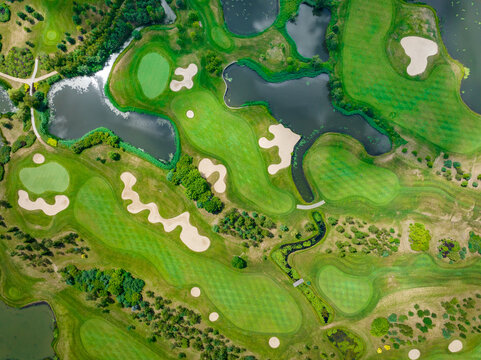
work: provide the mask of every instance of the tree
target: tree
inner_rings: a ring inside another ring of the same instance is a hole
[[[247,263],[245,260],[238,256],[234,256],[231,262],[231,263],[233,267],[238,269],[242,269],[247,267]]]
[[[111,159],[115,161],[121,160],[120,159],[121,157],[119,153],[111,151],[108,154],[110,158]]]
[[[389,322],[386,318],[382,317],[378,317],[373,320],[371,324],[371,329],[370,331],[373,336],[377,337],[381,337],[387,334],[389,330]]]
[[[415,224],[410,224],[409,229],[409,242],[410,240],[412,250],[417,251],[427,251],[429,248],[429,243],[431,239],[431,235],[429,231],[425,228],[424,224],[418,223],[413,223]]]

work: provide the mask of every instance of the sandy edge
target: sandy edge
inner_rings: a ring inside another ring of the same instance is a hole
[[[225,166],[221,164],[214,164],[211,159],[207,158],[203,158],[200,162],[198,166],[199,171],[203,177],[208,178],[214,173],[219,172],[219,177],[213,186],[215,191],[218,193],[224,193],[226,190],[226,185],[225,178],[227,174],[227,170]]]
[[[33,162],[36,164],[43,164],[45,162],[45,158],[44,155],[37,153],[35,154],[34,154],[33,158]]]
[[[30,211],[40,210],[44,212],[47,216],[53,216],[66,209],[69,205],[69,198],[64,195],[55,195],[55,203],[52,205],[48,204],[44,199],[40,197],[36,201],[31,201],[27,192],[23,190],[18,190],[18,194],[19,198],[18,201],[18,205],[24,209]]]
[[[437,54],[438,52],[438,47],[437,43],[429,39],[424,38],[416,36],[408,36],[401,39],[401,44],[407,56],[410,57],[410,63],[407,68],[407,72],[410,76],[414,76],[422,74],[426,69],[428,62],[428,58]]]
[[[261,148],[268,149],[276,146],[278,147],[279,157],[281,158],[281,162],[278,164],[273,164],[269,165],[268,170],[269,174],[274,175],[280,170],[289,167],[291,160],[291,156],[295,145],[301,138],[301,136],[291,131],[289,128],[285,127],[281,124],[269,126],[269,132],[275,136],[271,141],[264,137],[260,138],[258,143]]]
[[[183,80],[179,81],[177,80],[172,80],[170,84],[170,89],[175,92],[179,91],[184,87],[190,90],[193,86],[193,77],[197,74],[198,70],[198,66],[192,63],[187,68],[177,67],[174,73],[179,76],[183,76]]]
[[[172,219],[164,219],[159,213],[157,205],[153,202],[146,204],[142,203],[137,192],[132,189],[132,188],[137,181],[136,177],[131,172],[123,172],[120,177],[125,186],[121,196],[123,200],[130,200],[133,202],[127,206],[127,210],[134,215],[144,210],[149,210],[148,222],[153,223],[160,223],[163,225],[166,232],[170,232],[179,226],[182,228],[180,236],[181,241],[190,249],[195,252],[202,252],[207,250],[210,246],[210,239],[204,236],[200,235],[197,228],[190,224],[190,212],[185,212]]]

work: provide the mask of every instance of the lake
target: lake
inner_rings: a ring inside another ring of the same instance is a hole
[[[286,29],[289,35],[295,42],[298,53],[305,58],[311,58],[317,54],[322,61],[327,61],[329,57],[329,54],[325,45],[325,36],[327,27],[330,21],[331,15],[329,9],[322,9],[319,13],[314,13],[314,8],[304,3],[300,5],[298,14],[295,19],[287,22]]]
[[[243,36],[255,35],[265,30],[273,24],[279,12],[279,0],[221,0],[224,15],[224,19],[227,27],[232,33]]]
[[[51,345],[53,340],[53,333],[55,326],[55,319],[53,313],[48,304],[42,303],[21,309],[13,308],[0,301],[0,359],[33,360],[40,360],[49,357],[53,357],[55,354]]]
[[[1,87],[0,88],[0,113],[4,113],[16,111],[16,109],[13,103],[12,103],[6,90]]]
[[[302,160],[304,155],[320,135],[330,132],[346,134],[351,136],[359,141],[370,155],[378,155],[391,151],[391,144],[389,138],[371,126],[365,118],[359,115],[346,115],[334,110],[330,100],[328,87],[329,75],[321,74],[315,77],[306,77],[280,82],[269,82],[251,68],[234,63],[226,68],[223,75],[227,86],[224,101],[229,107],[240,107],[253,102],[267,104],[270,112],[275,119],[302,137],[301,141],[296,145],[292,163],[292,175],[299,192],[305,201],[312,202],[314,198],[312,191],[305,177],[302,165]]]

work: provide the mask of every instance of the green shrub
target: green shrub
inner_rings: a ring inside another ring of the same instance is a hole
[[[470,252],[472,253],[476,253],[481,254],[481,236],[477,235],[472,230],[469,234],[468,247]]]
[[[121,157],[119,153],[112,151],[111,150],[108,154],[109,158],[114,161],[119,161]]]
[[[7,145],[5,145],[0,148],[0,164],[4,165],[8,163],[10,161],[10,157],[11,147]]]
[[[11,13],[9,8],[7,4],[3,3],[1,4],[0,5],[0,22],[8,22],[10,19]]]
[[[71,146],[71,149],[74,153],[79,154],[86,149],[102,143],[107,144],[115,148],[119,148],[120,139],[117,135],[112,135],[108,132],[100,131],[95,132],[91,133],[84,137],[80,139]]]
[[[431,235],[429,231],[425,229],[424,224],[419,223],[409,224],[409,242],[410,240],[412,250],[417,251],[427,251],[429,248],[429,243],[431,239]]]
[[[377,318],[376,318],[372,321],[371,326],[370,332],[373,336],[377,337],[381,337],[387,334],[389,330],[390,326],[388,319],[384,317],[379,317]]]
[[[35,134],[31,131],[26,134],[27,135],[22,135],[17,138],[17,139],[12,145],[11,149],[13,153],[17,152],[19,149],[23,148],[27,148],[31,146],[36,140],[36,138]]]
[[[235,268],[239,269],[243,269],[247,267],[247,263],[245,260],[238,256],[234,256],[231,262],[232,266]]]

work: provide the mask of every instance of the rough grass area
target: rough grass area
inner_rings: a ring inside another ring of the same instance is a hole
[[[69,175],[67,171],[63,166],[56,162],[49,162],[49,163],[36,167],[26,167],[21,170],[19,174],[20,179],[24,186],[31,192],[37,194],[41,194],[45,192],[63,192],[68,188],[69,182]]]
[[[309,177],[317,192],[321,194],[326,201],[337,201],[353,197],[364,198],[374,203],[379,204],[387,203],[395,197],[400,188],[397,176],[389,170],[379,167],[362,160],[357,156],[352,153],[347,144],[341,141],[337,143],[331,141],[327,145],[321,137],[308,152],[306,156],[304,166]]]
[[[349,275],[350,274],[345,273],[334,266],[329,265],[320,269],[318,276],[318,285],[322,292],[332,303],[336,307],[342,312],[346,314],[354,314],[364,309],[369,303],[373,294],[373,287],[371,281],[365,277]]]
[[[371,105],[385,118],[400,126],[407,132],[423,138],[444,149],[455,152],[468,153],[478,149],[481,144],[481,116],[475,114],[461,101],[460,90],[461,72],[456,65],[447,63],[436,65],[426,80],[411,79],[398,73],[392,66],[386,54],[386,40],[396,9],[397,0],[373,0],[367,5],[365,0],[350,0],[347,5],[342,51],[341,75],[346,93],[357,101]]]
[[[149,98],[154,98],[160,95],[166,88],[170,75],[170,67],[169,63],[162,55],[155,52],[151,52],[143,56],[138,66],[137,73],[137,77],[144,93]]]

